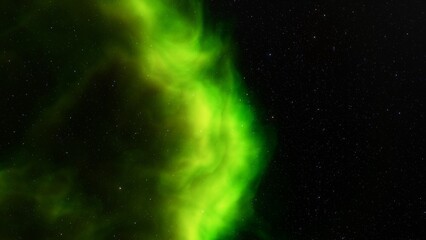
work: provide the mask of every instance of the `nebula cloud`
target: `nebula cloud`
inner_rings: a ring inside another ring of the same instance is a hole
[[[67,0],[59,1],[36,0],[18,4],[11,0],[5,0],[6,12],[0,19],[0,42],[3,50],[0,57],[1,136],[0,145],[0,239],[76,239],[83,240],[106,239],[147,239],[200,240],[229,239],[244,220],[253,216],[251,200],[256,190],[256,184],[265,166],[266,140],[244,93],[244,89],[235,66],[229,36],[224,36],[219,29],[206,26],[201,2],[195,1],[150,0],[100,1]]]

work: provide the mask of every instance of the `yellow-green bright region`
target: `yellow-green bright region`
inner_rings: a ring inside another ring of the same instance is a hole
[[[148,78],[166,90],[171,100],[181,101],[189,109],[185,117],[188,122],[188,136],[181,140],[184,149],[176,156],[170,156],[174,159],[161,176],[161,181],[167,196],[164,215],[165,224],[171,222],[171,228],[176,228],[175,240],[213,240],[234,230],[235,224],[251,214],[250,200],[254,192],[253,180],[258,176],[263,167],[261,137],[253,132],[253,114],[242,98],[243,93],[240,87],[238,75],[233,65],[228,43],[224,42],[220,36],[203,28],[201,4],[194,2],[185,2],[189,15],[183,15],[175,5],[180,1],[134,0],[128,3],[128,9],[135,12],[140,20],[143,31],[141,32],[140,57],[144,72]]]

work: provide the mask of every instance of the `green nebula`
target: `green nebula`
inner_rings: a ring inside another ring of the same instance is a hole
[[[244,88],[234,64],[231,41],[221,30],[206,26],[202,2],[185,0],[100,0],[94,1],[72,0],[53,1],[43,0],[24,1],[19,4],[11,0],[6,0],[4,13],[0,18],[0,98],[1,119],[0,126],[0,239],[144,239],[203,240],[230,239],[241,225],[254,214],[251,201],[256,190],[256,184],[266,164],[266,138],[244,93]]]

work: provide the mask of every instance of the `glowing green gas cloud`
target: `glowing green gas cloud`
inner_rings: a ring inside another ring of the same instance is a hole
[[[203,29],[200,14],[188,19],[172,8],[170,2],[163,1],[133,1],[131,6],[140,15],[144,31],[141,60],[147,68],[145,72],[149,79],[162,86],[168,92],[167,96],[180,102],[187,107],[185,119],[188,123],[187,135],[182,141],[183,149],[177,156],[170,156],[174,159],[161,175],[161,182],[170,194],[166,208],[166,217],[177,218],[177,239],[197,240],[202,239],[215,239],[221,232],[229,229],[237,218],[243,218],[249,208],[246,195],[251,182],[258,173],[261,164],[260,145],[256,136],[251,135],[253,118],[249,108],[241,102],[240,89],[238,89],[238,77],[232,65],[232,58],[227,53],[224,44],[219,37],[213,36]],[[200,8],[194,8],[193,12],[201,12]],[[215,70],[221,74],[214,74]]]
[[[78,38],[70,50],[58,50],[57,62],[66,56],[55,71],[57,82],[55,91],[40,100],[46,107],[34,114],[33,121],[24,137],[31,147],[16,147],[0,154],[3,160],[13,155],[18,164],[0,163],[0,213],[9,211],[7,205],[19,198],[29,200],[45,225],[57,227],[48,229],[64,229],[57,232],[40,233],[41,237],[67,233],[67,239],[106,239],[118,231],[124,239],[214,240],[231,237],[236,227],[252,214],[250,201],[255,191],[255,182],[265,165],[263,139],[255,124],[253,112],[246,101],[227,41],[219,33],[204,28],[201,2],[195,1],[149,0],[111,1],[79,5],[69,1],[52,5],[47,1],[39,1],[39,9],[60,9],[63,4],[72,20],[70,26],[88,23],[86,41]],[[46,139],[54,139],[68,128],[81,129],[85,125],[76,119],[92,122],[94,117],[87,118],[85,114],[77,114],[88,105],[83,99],[89,98],[97,88],[96,81],[107,82],[114,87],[119,86],[118,95],[114,90],[114,108],[106,109],[108,118],[101,118],[94,124],[95,130],[75,130],[82,138],[66,135],[67,154],[59,156],[62,165],[58,168],[50,160],[58,157],[56,140],[46,143]],[[37,38],[41,49],[51,48],[52,44],[58,44],[57,50],[74,34],[48,33]],[[27,27],[31,29],[43,29],[44,21]],[[64,220],[78,225],[78,230],[63,225]],[[106,149],[101,161],[93,159],[102,152],[101,147]],[[98,130],[96,140],[91,140],[90,133]],[[83,11],[95,11],[97,15],[91,17]],[[86,191],[85,182],[90,182],[90,189]],[[45,45],[46,39],[56,40]],[[90,162],[100,162],[92,168]],[[20,24],[29,24],[24,18]],[[43,162],[41,169],[36,161]],[[100,40],[92,39],[95,34]],[[73,12],[81,12],[73,17]]]
[[[235,73],[229,56],[225,56],[221,65],[217,64],[221,55],[226,55],[223,44],[219,38],[208,35],[203,29],[200,15],[188,20],[173,9],[165,2],[158,1],[154,4],[150,1],[133,1],[131,8],[135,9],[140,15],[145,35],[141,60],[147,68],[145,72],[150,79],[166,89],[171,99],[179,99],[188,109],[186,116],[188,123],[188,136],[182,140],[183,150],[179,155],[174,156],[171,164],[160,176],[167,193],[172,193],[169,197],[165,216],[177,219],[177,239],[197,240],[202,239],[214,239],[239,217],[244,217],[247,207],[244,196],[251,181],[259,169],[260,155],[259,143],[250,135],[252,120],[252,116],[248,108],[239,101]],[[213,75],[211,70],[218,67],[222,68],[215,71],[224,72],[218,76]],[[201,9],[193,9],[200,13]]]

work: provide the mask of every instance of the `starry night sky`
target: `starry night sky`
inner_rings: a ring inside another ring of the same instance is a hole
[[[254,203],[259,215],[259,221],[264,221],[272,239],[425,239],[426,207],[425,121],[424,98],[426,86],[426,3],[419,1],[237,1],[210,1],[216,15],[230,17],[234,20],[242,72],[249,87],[248,94],[256,96],[261,105],[264,123],[274,125],[278,136],[278,141],[271,164],[262,182]],[[243,239],[254,239],[249,233]]]

